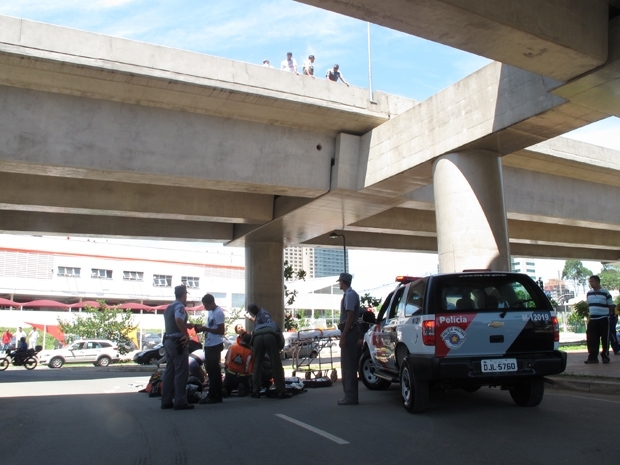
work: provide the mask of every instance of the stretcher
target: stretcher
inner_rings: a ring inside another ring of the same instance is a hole
[[[293,377],[297,376],[297,372],[303,372],[306,380],[317,378],[329,377],[332,382],[336,382],[338,378],[338,374],[333,362],[333,347],[337,345],[340,339],[341,331],[337,329],[326,330],[316,329],[308,329],[306,330],[300,330],[289,338],[289,343],[292,349],[292,355]]]

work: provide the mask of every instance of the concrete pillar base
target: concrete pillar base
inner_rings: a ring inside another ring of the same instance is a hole
[[[281,241],[255,242],[247,243],[245,256],[246,264],[246,307],[253,302],[267,310],[283,330],[284,324],[284,288],[283,265],[283,242]]]

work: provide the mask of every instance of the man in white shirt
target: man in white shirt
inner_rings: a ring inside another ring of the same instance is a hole
[[[315,58],[314,55],[309,55],[308,59],[304,61],[303,66],[303,74],[306,75],[312,76],[314,79],[314,62]]]
[[[287,54],[287,58],[281,62],[281,64],[280,69],[286,71],[291,72],[295,72],[293,73],[298,74],[296,61],[292,56],[292,52],[288,52]]]
[[[205,359],[205,367],[209,380],[209,391],[206,397],[199,401],[200,404],[212,404],[222,402],[222,386],[221,367],[220,363],[225,331],[225,316],[222,309],[216,305],[213,294],[205,294],[202,299],[205,310],[207,310],[206,323],[204,326],[199,325],[195,327],[196,332],[206,332],[206,337],[204,345]]]
[[[23,338],[26,338],[27,335],[26,334],[22,329],[22,327],[18,327],[18,329],[16,333],[15,332],[16,349],[19,345],[20,340],[23,336]]]
[[[39,335],[38,330],[34,327],[29,336],[29,347],[33,349],[35,349],[38,341]]]

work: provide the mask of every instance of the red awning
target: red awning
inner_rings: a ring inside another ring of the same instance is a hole
[[[127,302],[114,306],[113,308],[127,309],[134,310],[148,310],[152,311],[153,307],[144,304],[133,302]]]
[[[51,300],[34,300],[36,301],[26,302],[21,304],[22,307],[48,307],[61,308],[66,310],[69,309],[69,305],[59,302]]]
[[[189,311],[203,311],[204,309],[204,305],[198,305],[200,306],[190,307],[186,307],[186,310]]]
[[[157,306],[151,308],[154,310],[164,310],[170,305],[168,304],[164,304]]]
[[[77,302],[69,305],[70,308],[85,308],[86,306],[94,308],[100,308],[101,306],[99,302],[95,301],[84,301],[82,302]]]
[[[0,298],[0,306],[7,306],[20,307],[23,305],[21,304],[8,299]]]

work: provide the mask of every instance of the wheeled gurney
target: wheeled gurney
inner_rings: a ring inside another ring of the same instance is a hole
[[[332,382],[336,382],[338,378],[338,374],[333,363],[333,346],[337,344],[340,338],[341,331],[337,329],[324,330],[318,329],[309,329],[305,330],[301,330],[289,338],[289,343],[292,348],[292,356],[293,376],[297,376],[297,372],[301,372],[305,373],[305,379],[328,377],[328,373]]]

